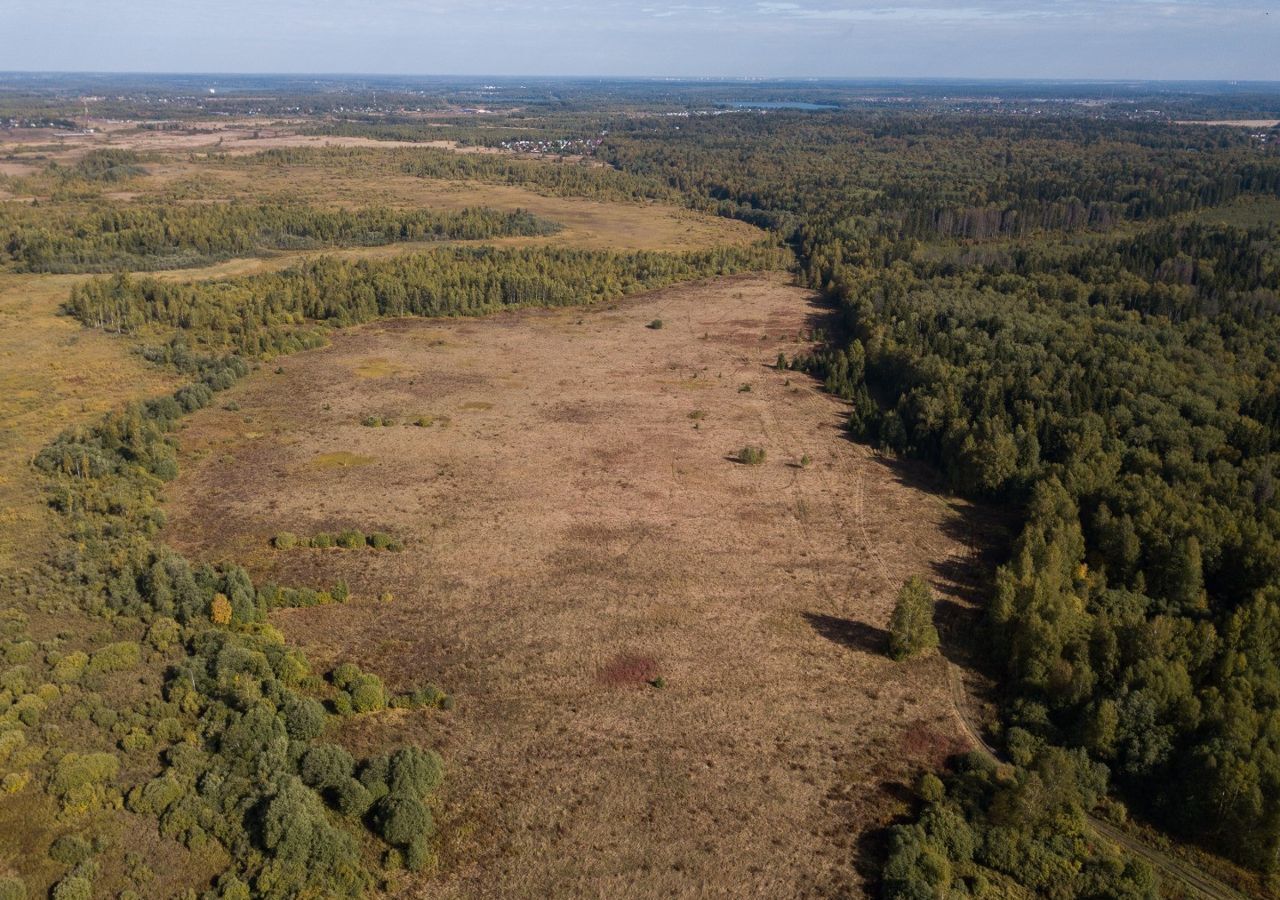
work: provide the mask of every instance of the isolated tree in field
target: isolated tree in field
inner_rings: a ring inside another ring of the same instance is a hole
[[[892,658],[901,660],[921,651],[938,646],[939,636],[933,622],[934,602],[931,591],[923,579],[917,575],[910,578],[899,592],[890,625],[889,651]]]

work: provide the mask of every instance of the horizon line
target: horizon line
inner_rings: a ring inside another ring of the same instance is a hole
[[[1029,76],[981,76],[870,75],[824,76],[794,75],[784,76],[731,75],[599,74],[566,73],[556,74],[436,73],[416,72],[356,72],[209,70],[76,70],[0,69],[0,76],[88,76],[199,77],[392,78],[417,79],[486,79],[498,81],[527,80],[564,80],[690,82],[799,83],[823,84],[874,83],[902,84],[915,82],[936,83],[1007,83],[1100,85],[1151,84],[1169,85],[1192,84],[1280,86],[1280,79],[1232,78],[1228,77],[1196,78]]]

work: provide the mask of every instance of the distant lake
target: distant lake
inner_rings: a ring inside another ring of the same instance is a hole
[[[814,111],[839,109],[837,105],[792,101],[733,101],[728,104],[735,108],[784,109],[790,109]]]

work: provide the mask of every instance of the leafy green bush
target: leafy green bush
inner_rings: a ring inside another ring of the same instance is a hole
[[[90,842],[80,835],[72,833],[61,836],[54,841],[48,851],[48,855],[52,860],[68,866],[75,866],[92,856],[94,851]]]
[[[353,758],[344,748],[331,744],[315,744],[306,751],[299,764],[299,773],[303,781],[309,786],[319,789],[332,787],[351,780],[355,765]]]
[[[337,539],[337,544],[344,549],[357,549],[366,546],[367,542],[364,534],[357,530],[349,530],[341,533]]]
[[[434,823],[429,810],[417,797],[403,793],[391,793],[379,800],[375,805],[372,814],[375,829],[389,844],[405,847],[424,836],[428,836],[434,829]]]

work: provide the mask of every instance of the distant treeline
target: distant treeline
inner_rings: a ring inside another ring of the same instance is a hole
[[[306,250],[337,246],[368,246],[410,241],[475,240],[509,236],[533,236],[554,233],[560,226],[521,210],[506,212],[485,208],[453,210],[368,208],[358,209],[325,209],[294,203],[231,203],[222,204],[100,203],[90,208],[55,205],[2,204],[0,210],[0,258],[21,271],[66,272],[161,269],[195,266],[222,259],[285,250]]]
[[[786,260],[778,249],[760,246],[679,253],[593,251],[546,247],[525,248],[451,247],[379,260],[350,261],[325,257],[279,272],[234,279],[182,284],[124,275],[95,279],[73,290],[66,308],[86,325],[133,333],[145,328],[182,329],[204,345],[255,355],[295,350],[299,342],[314,343],[319,325],[343,326],[388,316],[476,315],[517,306],[559,306],[584,304],[697,278],[781,266]]]
[[[481,182],[516,185],[549,195],[632,202],[654,200],[685,204],[692,200],[661,180],[620,171],[607,165],[584,161],[550,162],[498,154],[460,153],[448,149],[424,148],[279,148],[245,157],[215,157],[216,162],[227,166],[292,165],[345,166],[360,161],[384,167],[387,171],[405,173],[419,177],[448,180],[472,180]]]

